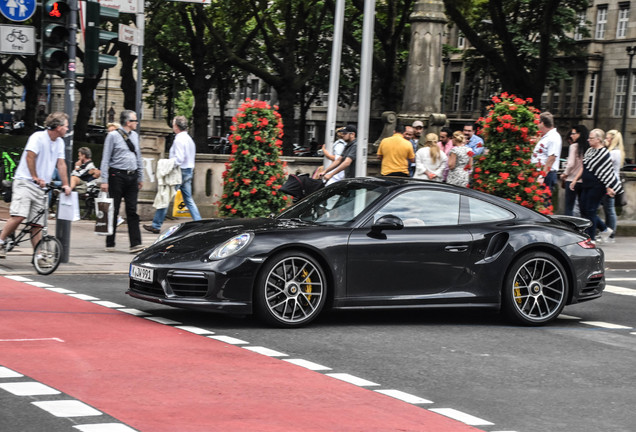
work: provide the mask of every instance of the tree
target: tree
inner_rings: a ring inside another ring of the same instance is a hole
[[[219,215],[242,217],[263,217],[273,213],[277,213],[284,208],[288,197],[278,192],[284,180],[284,164],[279,160],[283,127],[280,114],[274,110],[265,102],[247,99],[240,107],[231,127],[232,156],[226,166],[227,170],[223,174],[224,181],[223,194],[219,203]]]
[[[579,49],[577,43],[569,36],[579,25],[578,11],[585,10],[589,4],[587,0],[443,0],[447,14],[475,49],[491,67],[493,75],[499,80],[502,90],[539,101],[547,83],[552,79],[563,75],[563,70],[557,58],[558,53],[577,53]]]

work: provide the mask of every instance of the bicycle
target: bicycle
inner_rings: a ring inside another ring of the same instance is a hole
[[[61,190],[61,187],[49,184],[44,190],[43,199],[43,209],[37,212],[33,218],[25,220],[19,225],[23,228],[16,234],[17,230],[5,239],[5,246],[6,252],[10,252],[15,247],[27,240],[31,240],[35,236],[41,233],[41,238],[34,248],[32,263],[39,274],[48,275],[54,272],[60,264],[62,252],[62,244],[56,237],[48,234],[48,192],[52,190]]]

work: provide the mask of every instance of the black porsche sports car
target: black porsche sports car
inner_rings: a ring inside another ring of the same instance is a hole
[[[528,325],[541,325],[555,319],[566,305],[600,297],[604,288],[603,252],[581,231],[590,223],[584,219],[561,216],[548,217],[500,198],[472,190],[434,182],[388,177],[347,179],[320,190],[273,218],[241,219],[213,219],[176,225],[160,235],[157,242],[134,258],[131,264],[128,294],[139,299],[180,307],[227,313],[245,314],[256,313],[269,323],[285,327],[301,326],[315,319],[325,307],[344,309],[377,308],[473,307],[500,308],[516,321]]]

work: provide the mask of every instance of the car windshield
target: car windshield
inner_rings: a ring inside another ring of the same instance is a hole
[[[333,225],[337,226],[344,225],[352,221],[365,209],[388,191],[386,187],[370,183],[360,183],[338,182],[313,194],[309,197],[277,216],[282,219],[299,219],[304,221],[327,225]]]

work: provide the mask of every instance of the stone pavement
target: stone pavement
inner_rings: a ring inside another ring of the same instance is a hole
[[[134,257],[128,252],[129,246],[126,223],[117,228],[117,244],[115,252],[105,252],[105,237],[94,234],[94,221],[81,220],[71,224],[71,246],[68,263],[61,263],[54,274],[73,274],[77,273],[100,274],[128,274],[130,260]],[[606,267],[612,269],[636,269],[636,237],[624,237],[619,236],[613,244],[599,244],[605,253]],[[7,255],[7,259],[0,259],[0,275],[33,275],[37,273],[31,263],[32,251],[31,243],[27,242],[22,244]],[[145,246],[150,246],[159,235],[147,232],[142,228],[142,241]],[[0,226],[3,226],[8,216],[8,204],[0,201]],[[172,220],[166,219],[162,229],[181,222],[180,220]],[[55,220],[51,219],[49,223],[49,231],[55,235]],[[142,223],[150,224],[148,220]],[[191,219],[182,219],[186,221]]]

